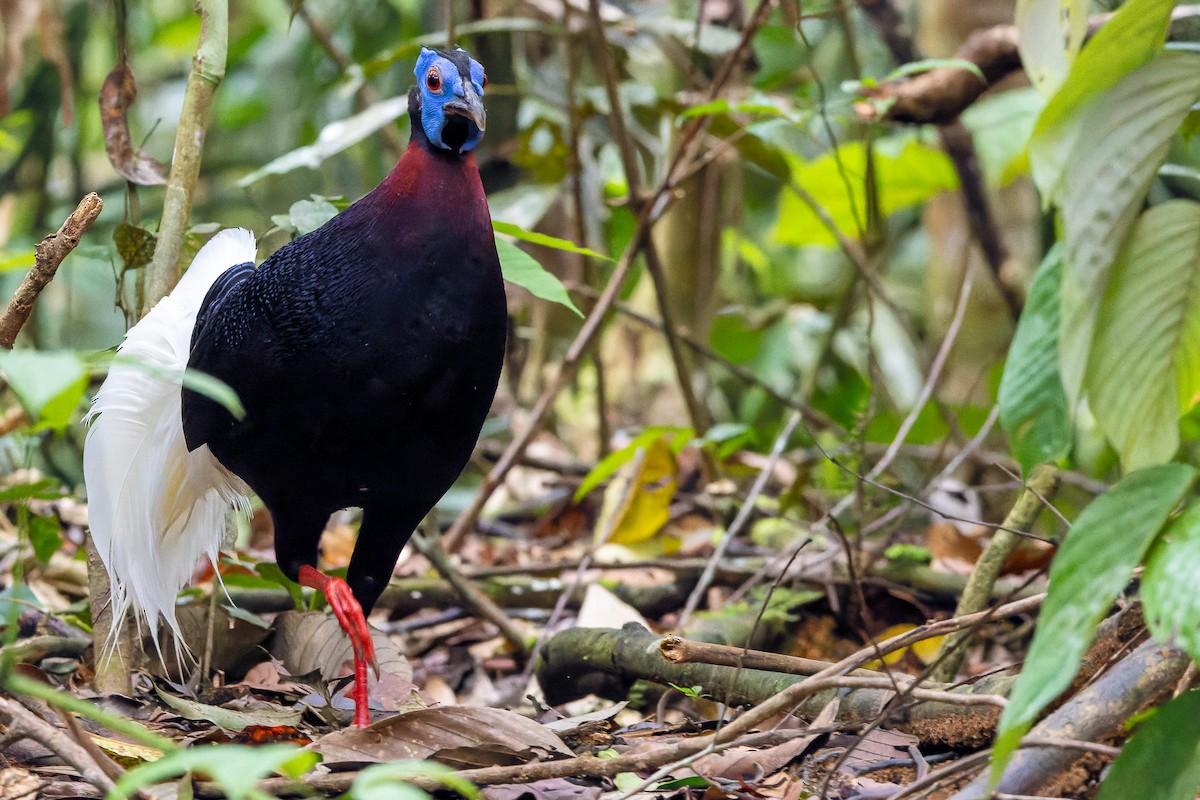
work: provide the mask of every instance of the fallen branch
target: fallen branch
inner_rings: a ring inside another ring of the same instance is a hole
[[[15,700],[8,697],[0,696],[0,713],[8,715],[8,736],[10,740],[19,737],[28,738],[41,744],[75,768],[83,778],[101,791],[108,792],[115,784],[89,754],[65,732],[50,724]]]
[[[832,664],[809,678],[764,670],[696,663],[671,663],[660,655],[661,638],[632,623],[619,630],[575,628],[560,632],[544,646],[537,676],[549,703],[562,702],[581,692],[625,691],[635,678],[666,685],[700,686],[705,695],[730,705],[772,704],[772,699],[784,695],[794,696],[796,701],[776,711],[812,718],[842,689],[851,690],[842,696],[836,724],[847,725],[872,721],[892,708],[900,691],[910,701],[894,727],[936,744],[976,745],[990,739],[999,716],[998,709],[1014,678],[1006,675],[988,676],[965,688],[933,683],[917,689],[911,677],[878,673],[848,676],[836,673]]]
[[[36,245],[35,265],[26,276],[16,291],[0,321],[0,347],[11,350],[17,336],[29,318],[35,302],[42,291],[54,277],[60,265],[67,255],[77,247],[83,234],[91,227],[103,208],[103,200],[94,192],[85,196],[55,234],[44,239]]]
[[[1033,728],[1030,735],[1039,739],[1083,739],[1088,740],[1123,739],[1129,734],[1125,723],[1135,714],[1170,698],[1175,685],[1191,660],[1181,651],[1152,642],[1146,642]],[[1019,750],[1006,769],[996,789],[999,793],[1048,796],[1077,796],[1083,787],[1080,782],[1088,780],[1104,763],[1097,754],[1081,757],[1071,748],[1050,746]],[[981,800],[992,795],[987,791],[988,776],[985,772],[953,796],[952,800]]]

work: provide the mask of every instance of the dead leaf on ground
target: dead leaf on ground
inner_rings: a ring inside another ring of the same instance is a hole
[[[304,612],[288,611],[277,616],[274,623],[275,636],[271,646],[271,655],[281,661],[291,675],[305,675],[318,672],[327,680],[347,674],[342,667],[348,662],[352,662],[352,648],[348,637],[333,615],[322,612]],[[412,679],[412,668],[389,638],[380,631],[372,629],[371,633],[380,673],[388,673]]]
[[[322,737],[311,748],[322,755],[326,766],[343,766],[406,759],[432,758],[457,768],[518,764],[558,756],[572,756],[571,752],[552,731],[530,719],[509,711],[487,707],[449,706],[419,710],[387,718],[364,729],[347,729]]]
[[[799,736],[793,740],[765,748],[738,747],[705,756],[697,760],[693,766],[695,773],[707,779],[723,779],[729,781],[739,781],[756,782],[781,770],[807,750],[821,734],[816,733]],[[834,722],[840,703],[836,698],[827,704],[807,728],[815,730],[824,729]]]
[[[861,737],[844,737],[841,746],[847,747],[848,751],[838,767],[839,771],[858,775],[887,760],[910,758],[909,747],[916,746],[919,742],[918,737],[900,732],[875,728],[869,731]],[[831,740],[831,746],[838,743]]]
[[[105,79],[99,97],[100,111],[105,140],[105,149],[114,168],[125,179],[138,185],[161,185],[167,182],[166,168],[159,161],[134,149],[128,123],[128,110],[137,94],[136,82],[131,68],[125,62],[119,62]]]
[[[208,658],[213,669],[235,675],[242,674],[263,657],[260,647],[270,634],[264,623],[254,623],[244,614],[232,615],[225,606],[217,605],[212,628],[212,650]],[[177,609],[177,619],[180,626],[181,636],[193,659],[198,660],[202,657],[209,635],[209,602],[180,605]],[[150,672],[173,680],[190,670],[194,661],[181,666],[175,659],[173,643],[170,634],[162,649],[166,671],[163,673],[163,664],[153,659],[150,663]],[[146,652],[154,652],[151,644]],[[145,643],[149,644],[148,632]]]
[[[0,770],[0,796],[12,800],[35,800],[42,785],[42,781],[27,770],[19,767],[11,767]]]
[[[207,721],[227,730],[241,730],[249,726],[273,727],[278,726],[294,726],[300,723],[302,712],[298,710],[286,709],[264,703],[258,708],[251,710],[241,710],[202,703],[173,695],[164,691],[156,685],[155,690],[161,700],[183,718],[195,721]]]
[[[603,794],[603,788],[598,785],[593,786],[577,784],[564,778],[552,778],[524,784],[501,784],[482,787],[481,794],[485,800],[567,800],[594,800]]]

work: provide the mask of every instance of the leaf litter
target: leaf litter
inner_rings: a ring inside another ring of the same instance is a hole
[[[259,531],[221,566],[230,596],[205,572],[205,583],[178,608],[185,637],[210,671],[201,675],[197,664],[146,664],[128,697],[92,693],[87,659],[38,656],[40,677],[183,744],[305,742],[323,761],[312,777],[354,776],[367,765],[413,759],[441,762],[455,770],[527,770],[485,788],[484,797],[584,798],[639,785],[661,768],[681,762],[641,790],[671,796],[703,784],[718,796],[801,797],[828,782],[840,796],[897,789],[916,777],[919,765],[953,755],[956,727],[972,728],[952,715],[941,721],[938,743],[886,729],[914,707],[906,701],[873,707],[885,728],[860,735],[840,721],[857,695],[845,695],[838,717],[804,720],[781,713],[749,738],[713,748],[727,705],[706,680],[640,683],[632,654],[617,650],[583,656],[611,673],[574,672],[556,681],[557,706],[548,710],[529,664],[452,592],[419,555],[405,554],[371,624],[382,675],[369,677],[373,725],[363,731],[345,727],[353,708],[347,696],[351,649],[334,618],[323,611],[294,611],[296,598],[257,563],[271,559],[269,532]],[[552,645],[554,633],[580,625],[611,630],[625,623],[740,647],[749,639],[766,651],[834,662],[885,636],[952,613],[954,593],[938,581],[961,584],[961,572],[907,555],[875,566],[889,581],[859,583],[871,613],[854,616],[840,544],[829,537],[801,550],[797,572],[770,573],[772,557],[814,534],[793,506],[764,503],[747,534],[722,560],[704,611],[676,632],[677,616],[729,513],[730,487],[698,485],[687,472],[697,459],[652,445],[653,467],[643,455],[613,469],[601,494],[563,503],[562,474],[528,484],[529,495],[498,515],[516,535],[467,541],[465,574]],[[64,549],[26,573],[33,585],[54,574],[59,599],[38,599],[37,617],[76,637],[86,636],[72,604],[86,595],[86,578],[69,556],[80,544],[78,527],[63,522]],[[1020,621],[999,620],[969,653],[967,675],[1010,664],[1022,641]],[[647,553],[596,550],[601,528],[631,531],[633,541],[659,543]],[[342,562],[358,520],[343,515],[330,522],[329,554]],[[911,527],[900,541],[937,550],[935,522]],[[887,667],[901,678],[926,669],[923,658],[904,656]],[[0,541],[0,557],[22,551],[16,530]],[[153,752],[138,750],[119,756],[127,768],[153,759]],[[121,743],[125,736],[96,724],[90,734]],[[557,761],[571,766],[570,779],[547,773]],[[948,563],[963,553],[954,545],[937,558]],[[739,680],[759,680],[761,672],[744,669]],[[776,481],[767,487],[782,498],[788,487]],[[686,755],[707,744],[711,751],[689,761]],[[672,537],[687,547],[660,546]],[[776,574],[774,589],[761,576]],[[204,651],[211,626],[213,647]],[[121,745],[100,747],[114,755]]]

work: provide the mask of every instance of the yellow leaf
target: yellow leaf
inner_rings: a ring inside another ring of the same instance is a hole
[[[639,449],[631,459],[618,470],[606,489],[595,529],[596,544],[612,543],[628,545],[649,539],[659,532],[669,519],[669,507],[677,487],[677,466],[674,454],[665,438],[658,438]]]
[[[163,753],[158,749],[105,737],[95,734],[88,734],[93,742],[116,762],[126,768],[131,768],[143,763],[155,761],[162,757]]]

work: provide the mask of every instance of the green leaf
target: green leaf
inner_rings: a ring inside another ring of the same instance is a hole
[[[949,58],[928,58],[901,65],[886,75],[883,81],[891,81],[927,72],[936,69],[955,68],[964,70],[977,77],[982,84],[987,85],[986,78],[980,68],[974,63],[965,59]]]
[[[30,543],[34,551],[35,556],[40,563],[47,564],[50,558],[58,549],[63,541],[57,520],[36,514],[30,514],[28,521],[28,531]]]
[[[9,503],[20,500],[34,499],[49,500],[58,499],[64,496],[61,484],[53,479],[47,478],[35,482],[15,484],[0,491],[0,503]]]
[[[578,502],[615,473],[635,456],[638,451],[648,446],[652,441],[667,436],[672,437],[671,449],[677,455],[683,446],[695,435],[690,428],[679,428],[659,426],[653,426],[647,428],[626,445],[601,459],[583,480],[573,496],[573,502]]]
[[[121,259],[123,271],[144,267],[151,263],[157,242],[157,237],[148,230],[123,222],[117,225],[113,232],[112,237],[118,253]]]
[[[544,268],[534,258],[511,242],[501,238],[496,238],[496,246],[504,279],[524,288],[536,297],[563,305],[582,318],[583,314],[574,303],[566,289],[558,278]]]
[[[1026,475],[1037,464],[1056,461],[1068,452],[1072,440],[1071,417],[1059,375],[1058,362],[1059,298],[1062,270],[1062,246],[1057,244],[1047,255],[1036,273],[1012,343],[999,388],[1000,421],[1012,445],[1013,454]]]
[[[32,608],[44,610],[43,604],[31,590],[23,582],[18,582],[0,590],[0,620],[5,620],[11,618]]]
[[[1146,567],[1142,581],[1142,596],[1146,620],[1155,639],[1163,643],[1172,642],[1189,654],[1195,661],[1200,662],[1200,593],[1193,591],[1193,587],[1200,586],[1200,501],[1193,500],[1184,512],[1172,521],[1155,543],[1146,560]]]
[[[1200,204],[1189,200],[1175,200],[1156,205],[1141,215],[1115,261],[1097,316],[1096,333],[1085,379],[1085,389],[1098,424],[1117,451],[1126,470],[1168,461],[1179,447],[1179,419],[1200,390],[1200,238]]]
[[[1200,57],[1179,53],[1167,53],[1128,74],[1062,124],[1047,131],[1038,130],[1030,144],[1030,157],[1034,175],[1044,195],[1059,205],[1066,248],[1060,331],[1060,366],[1067,395],[1073,406],[1080,396],[1096,326],[1096,316],[1112,264],[1127,233],[1141,209],[1149,187],[1182,120],[1200,93]]]
[[[270,175],[282,174],[302,167],[316,168],[326,159],[348,148],[407,114],[408,105],[407,96],[403,95],[383,100],[348,118],[328,123],[320,132],[313,144],[299,148],[277,158],[238,181],[238,187],[248,186]]]
[[[981,169],[989,186],[1000,187],[1010,185],[1015,179],[1029,173],[1028,145],[1037,119],[1046,102],[1032,86],[984,96],[962,113],[962,122],[972,132]]]
[[[7,251],[0,251],[0,271],[25,270],[32,268],[36,259],[36,252],[32,247],[27,250]]]
[[[317,229],[337,215],[338,209],[326,198],[314,194],[311,199],[297,201],[290,206],[287,217],[288,223],[287,227],[294,231],[298,237]]]
[[[0,368],[26,412],[43,427],[63,429],[70,421],[83,399],[88,377],[84,362],[72,351],[38,351],[21,349],[0,352]]]
[[[1049,590],[1021,673],[1013,687],[997,731],[992,760],[992,782],[997,781],[1022,738],[1042,709],[1070,684],[1097,625],[1125,585],[1169,515],[1190,488],[1196,476],[1196,469],[1176,462],[1147,468],[1131,473],[1082,511],[1053,559],[1049,579]]]
[[[305,606],[303,591],[297,583],[288,579],[277,564],[273,562],[259,562],[255,567],[256,572],[263,578],[283,586],[289,593],[297,610],[303,610]]]
[[[230,709],[203,703],[170,694],[156,685],[155,691],[161,700],[185,719],[194,720],[206,720],[226,730],[240,731],[251,725],[266,726],[295,726],[300,724],[303,711],[284,707],[272,707],[247,710]]]
[[[606,256],[588,248],[578,246],[567,240],[539,233],[526,230],[515,224],[493,220],[492,224],[494,231],[530,243],[572,253],[580,254],[608,261],[613,261]]]
[[[1046,97],[1052,96],[1062,84],[1084,41],[1091,4],[1088,0],[1018,0],[1014,18],[1018,29],[1018,49],[1023,67],[1035,89]]]
[[[1072,116],[1074,110],[1113,86],[1128,73],[1151,61],[1162,48],[1175,0],[1129,0],[1099,29],[1075,59],[1061,89],[1053,97],[1038,122],[1037,133],[1042,134]]]
[[[196,746],[171,751],[156,761],[144,763],[126,773],[109,793],[108,798],[128,798],[144,787],[192,772],[200,773],[218,784],[230,800],[243,800],[257,795],[257,783],[263,778],[277,772],[288,777],[299,777],[312,769],[320,759],[318,755],[289,744],[269,744],[255,747],[233,744],[205,746]]]
[[[1126,800],[1133,797],[1142,800],[1193,800],[1200,789],[1200,691],[1193,690],[1171,699],[1140,724],[1115,761],[1100,787],[1097,800]]]
[[[806,191],[830,216],[834,224],[843,235],[853,239],[860,237],[859,225],[865,223],[866,144],[862,141],[849,141],[807,163],[799,161],[790,153],[782,154],[792,163],[791,180]],[[922,202],[942,191],[957,188],[957,175],[950,160],[943,152],[927,146],[916,139],[898,138],[878,141],[875,152],[875,179],[881,213],[885,216]],[[774,236],[780,243],[801,246],[807,245],[834,246],[837,241],[835,236],[796,192],[786,189],[782,192]]]
[[[352,800],[421,800],[429,797],[428,793],[404,781],[416,777],[437,780],[451,792],[468,800],[474,800],[479,797],[479,790],[448,766],[432,761],[402,760],[371,765],[359,773],[352,784],[349,795]]]

